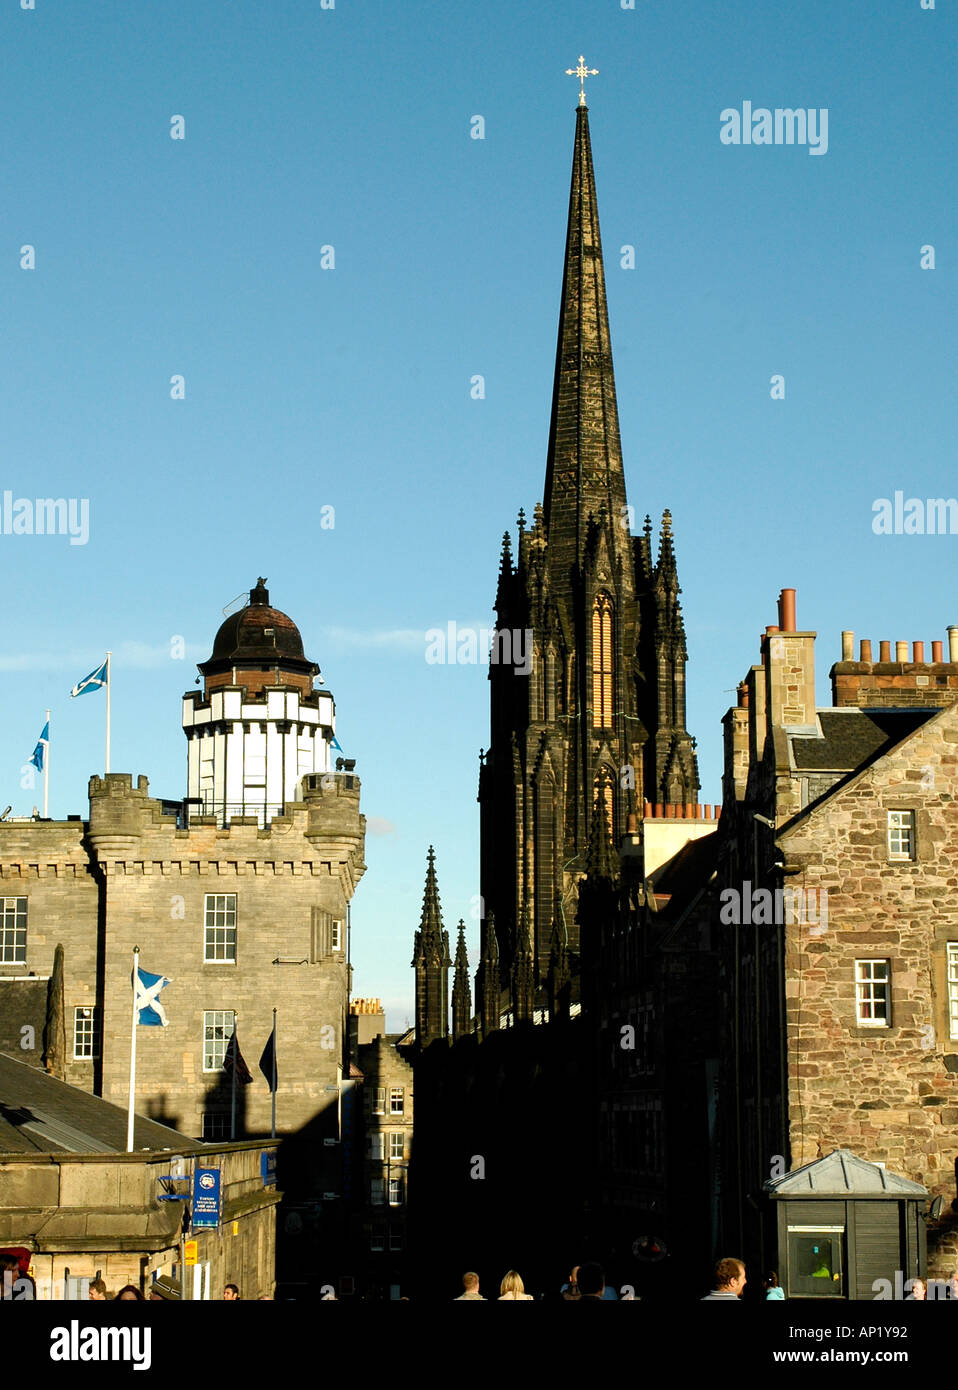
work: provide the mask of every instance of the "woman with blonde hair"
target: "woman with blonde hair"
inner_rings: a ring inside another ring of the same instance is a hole
[[[500,1295],[497,1301],[514,1300],[532,1301],[532,1296],[524,1292],[524,1285],[521,1276],[514,1270],[509,1270],[503,1278],[500,1287]]]

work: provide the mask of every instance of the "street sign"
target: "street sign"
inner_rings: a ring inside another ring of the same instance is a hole
[[[276,1187],[276,1150],[265,1151],[265,1150],[261,1152],[261,1174],[264,1187]]]
[[[194,1240],[189,1240],[184,1243],[184,1257],[186,1266],[196,1266],[198,1258],[198,1242]]]
[[[219,1169],[197,1168],[194,1173],[192,1215],[192,1226],[197,1227],[218,1227],[220,1220],[221,1190],[221,1174]]]

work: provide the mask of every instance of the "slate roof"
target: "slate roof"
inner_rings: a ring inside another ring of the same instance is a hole
[[[0,1154],[59,1153],[126,1153],[127,1114],[126,1110],[54,1077],[7,1054],[0,1053]],[[203,1150],[202,1144],[164,1125],[140,1116],[134,1116],[134,1150],[168,1151],[179,1153]]]
[[[820,738],[805,735],[791,736],[790,743],[794,767],[801,771],[848,771],[859,770],[887,752],[910,735],[925,722],[942,711],[938,707],[897,710],[822,709],[817,712],[824,737]]]
[[[775,1179],[766,1180],[764,1189],[773,1196],[796,1195],[811,1193],[822,1196],[851,1194],[856,1195],[929,1196],[927,1189],[919,1184],[858,1157],[850,1149],[837,1149],[828,1155]]]

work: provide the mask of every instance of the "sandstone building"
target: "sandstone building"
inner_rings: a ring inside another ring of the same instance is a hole
[[[797,629],[794,590],[784,590],[778,620],[761,639],[761,662],[751,668],[725,721],[725,795],[716,922],[724,963],[724,1019],[722,1160],[724,1244],[775,1268],[774,1232],[760,1197],[764,1182],[842,1148],[943,1196],[944,1215],[928,1225],[929,1272],[951,1273],[958,1247],[954,1210],[958,1121],[958,627],[931,645],[930,662],[923,643],[882,643],[877,662],[867,640],[855,661],[851,632],[842,635],[842,659],[831,668],[833,707],[815,707],[814,632]]]
[[[342,1185],[342,1094],[347,1082],[350,901],[363,872],[364,822],[353,761],[334,757],[334,704],[290,617],[272,606],[261,579],[244,607],[221,623],[210,659],[200,666],[204,687],[183,697],[183,725],[187,740],[187,796],[178,804],[151,797],[147,779],[116,772],[90,779],[88,815],[81,819],[0,823],[0,1011],[8,1020],[28,1000],[22,981],[51,976],[57,945],[62,945],[66,1049],[57,1074],[121,1107],[128,1102],[133,947],[139,946],[141,968],[172,980],[161,996],[169,1026],[138,1028],[136,1110],[200,1140],[228,1140],[233,1126],[231,1090],[222,1067],[233,1026],[254,1081],[238,1089],[236,1136],[270,1134],[271,1095],[256,1064],[277,1016],[277,1132],[289,1137],[279,1155],[294,1186],[339,1195]],[[294,1138],[305,1131],[312,1135],[307,1154]],[[319,1130],[330,1144],[312,1144]]]

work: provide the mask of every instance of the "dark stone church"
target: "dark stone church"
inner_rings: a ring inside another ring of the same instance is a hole
[[[577,116],[544,498],[528,527],[520,511],[516,550],[504,535],[496,595],[497,633],[524,631],[533,653],[531,669],[490,661],[491,742],[480,767],[482,936],[473,1007],[463,925],[454,958],[442,922],[435,860],[429,856],[421,926],[416,935],[416,1133],[410,1173],[411,1258],[427,1268],[476,1269],[487,1284],[516,1267],[533,1290],[557,1289],[572,1265],[590,1257],[606,1262],[610,1282],[637,1287],[663,1274],[652,1266],[665,1261],[668,1190],[682,1164],[666,1162],[667,1096],[682,1098],[683,1068],[691,1068],[703,1102],[673,1130],[702,1153],[708,1040],[696,1036],[694,1057],[682,1039],[670,1038],[655,1001],[663,989],[697,989],[709,999],[713,960],[683,873],[681,893],[652,893],[647,824],[676,829],[691,819],[688,871],[704,872],[715,835],[701,816],[696,755],[686,725],[686,642],[670,516],[665,512],[656,548],[651,520],[634,536],[626,496],[587,108],[582,101]],[[709,1258],[709,1221],[705,1209],[678,1217],[680,1254],[688,1223],[697,1258]],[[448,976],[453,974],[450,1030]]]

